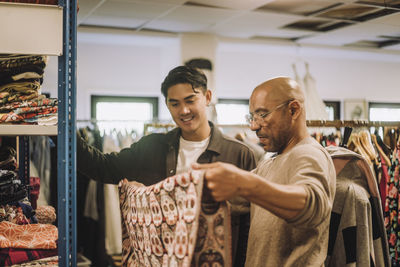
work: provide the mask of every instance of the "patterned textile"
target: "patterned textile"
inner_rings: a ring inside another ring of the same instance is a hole
[[[58,238],[58,233],[57,229],[54,225],[44,224],[36,224],[18,225],[13,223],[2,221],[4,222],[0,222],[0,248],[11,248],[9,247],[17,248],[40,249],[54,249],[57,247],[56,242]]]
[[[0,250],[0,266],[10,266],[15,264],[19,264],[31,261],[45,258],[49,257],[56,256],[58,252],[57,249],[44,250],[44,249],[33,250],[29,249],[4,248]]]
[[[58,267],[58,256],[54,256],[52,257],[44,258],[37,260],[36,260],[29,262],[16,265],[12,265],[11,267],[26,267],[30,266],[35,267],[41,267],[45,266],[50,267]]]
[[[40,188],[40,178],[38,177],[30,177],[30,199],[32,208],[35,209],[37,208],[37,201],[39,196]]]
[[[32,94],[33,93],[39,90],[41,85],[39,80],[32,80],[34,81],[26,82],[15,82],[0,86],[0,92],[18,92],[23,93],[26,95]]]
[[[26,65],[30,65],[43,63],[47,64],[48,56],[36,55],[32,55],[10,54],[0,54],[0,69],[9,69]],[[17,1],[1,1],[4,2],[19,2]]]
[[[215,202],[205,186],[203,190],[203,173],[198,171],[191,172],[169,177],[154,185],[146,187],[136,183],[130,183],[126,180],[121,181],[119,185],[121,214],[122,212],[123,266],[231,266],[231,226],[229,208],[226,202]]]
[[[42,67],[34,65],[32,66],[26,66],[18,68],[5,71],[0,71],[0,84],[1,86],[9,84],[15,82],[29,82],[37,80],[41,85],[43,82],[43,75],[44,71]]]
[[[399,235],[400,231],[400,218],[399,214],[400,206],[399,204],[400,196],[399,192],[400,188],[399,180],[400,178],[400,147],[397,147],[393,153],[392,162],[392,166],[388,168],[388,172],[389,180],[387,184],[387,193],[385,207],[385,225],[389,241],[389,251],[391,259],[392,265],[394,267],[400,266],[400,239]]]
[[[36,210],[36,217],[39,223],[46,224],[51,224],[55,222],[56,218],[56,213],[54,207],[50,206],[39,206]]]
[[[53,107],[49,106],[50,107],[44,106],[46,107],[33,107],[19,108],[6,114],[7,113],[0,113],[0,122],[24,122],[30,119],[35,118],[35,119],[48,116],[48,115],[57,113],[58,107],[56,106]]]
[[[30,222],[23,212],[22,208],[14,205],[0,205],[0,221],[6,221],[21,225],[24,224],[29,224]]]
[[[58,99],[54,98],[48,98],[47,99],[45,95],[41,95],[36,98],[31,100],[23,101],[17,101],[7,104],[0,106],[0,112],[8,112],[14,110],[18,108],[33,107],[37,107],[48,106],[48,107],[52,106],[56,106],[58,103]]]
[[[19,101],[24,101],[36,98],[40,95],[39,94],[38,92],[34,92],[30,94],[18,93],[14,93],[10,94],[9,92],[1,92],[0,95],[0,104],[5,104],[14,102]]]
[[[17,177],[17,173],[13,171],[5,170],[0,170],[0,205],[3,205],[19,201],[23,199],[27,196],[27,192],[25,186],[21,184],[21,182]]]

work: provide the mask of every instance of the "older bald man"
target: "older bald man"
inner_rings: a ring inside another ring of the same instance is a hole
[[[255,88],[250,99],[250,112],[248,119],[251,129],[255,131],[266,152],[277,152],[273,157],[260,163],[254,171],[248,172],[226,163],[194,164],[194,168],[205,170],[205,178],[214,198],[218,201],[228,200],[235,196],[241,196],[250,202],[251,221],[247,252],[246,267],[263,266],[323,266],[327,254],[330,214],[335,194],[336,174],[331,158],[324,148],[313,139],[307,131],[303,92],[295,81],[286,77],[279,77],[264,82]]]

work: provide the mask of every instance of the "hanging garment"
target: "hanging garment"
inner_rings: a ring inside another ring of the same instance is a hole
[[[366,160],[360,155],[345,148],[331,146],[326,148],[332,158],[336,169],[337,175],[336,193],[332,209],[329,236],[328,255],[324,265],[328,267],[357,266],[366,266],[385,267],[389,266],[389,256],[386,232],[384,226],[383,216],[380,197],[376,180],[373,173]]]
[[[304,77],[304,89],[306,93],[306,98],[305,102],[306,110],[306,116],[307,120],[328,120],[328,114],[324,103],[320,97],[317,90],[316,85],[315,79],[311,76],[308,63],[306,63],[306,73]]]
[[[16,248],[43,249],[53,249],[57,248],[56,242],[58,238],[58,232],[57,228],[53,225],[45,224],[34,224],[18,225],[13,223],[2,221],[4,222],[0,222],[0,248],[7,248],[11,247]]]
[[[123,248],[123,266],[168,266],[226,266],[231,266],[231,227],[229,207],[226,202],[215,202],[207,188],[203,186],[203,172],[193,171],[169,177],[159,183],[147,187],[137,183],[124,180],[120,182],[119,187],[122,218]]]
[[[104,198],[105,232],[105,248],[108,255],[122,254],[122,243],[121,220],[121,216],[119,206],[118,186],[111,184],[104,184]],[[103,152],[106,153],[116,152],[121,151],[116,136],[110,135],[104,135]]]
[[[385,225],[389,241],[389,251],[391,259],[392,266],[396,267],[400,266],[400,220],[399,213],[400,207],[399,203],[400,199],[400,193],[399,195],[400,185],[399,181],[400,179],[400,148],[398,145],[394,151],[392,159],[391,165],[388,169],[388,174],[387,193],[385,205]]]

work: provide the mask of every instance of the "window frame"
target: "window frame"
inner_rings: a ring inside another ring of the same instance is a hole
[[[334,109],[334,120],[340,120],[341,118],[341,102],[339,101],[327,101],[323,100],[326,106],[331,107]]]
[[[121,96],[99,95],[91,95],[91,119],[94,120],[96,119],[96,107],[97,103],[102,102],[116,102],[137,103],[148,103],[152,104],[153,108],[153,120],[157,119],[158,118],[159,106],[159,99],[158,97],[154,97],[132,96]]]
[[[396,103],[392,102],[368,102],[368,120],[370,120],[370,112],[371,108],[393,108],[400,109],[400,102]]]

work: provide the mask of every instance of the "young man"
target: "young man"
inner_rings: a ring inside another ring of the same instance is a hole
[[[224,163],[215,163],[192,166],[198,169],[205,169],[205,176],[208,187],[217,201],[227,200],[235,196],[245,197],[251,204],[251,219],[246,262],[246,266],[324,266],[328,246],[330,215],[335,194],[336,176],[334,167],[331,158],[325,149],[321,146],[309,135],[306,124],[304,105],[304,95],[296,82],[290,78],[280,77],[268,81],[256,87],[251,96],[249,121],[251,129],[255,131],[266,151],[271,152],[276,152],[276,156],[263,162],[252,172],[241,170],[232,165]]]
[[[251,170],[255,167],[255,160],[252,152],[248,147],[231,138],[225,136],[206,118],[206,108],[212,99],[211,91],[207,89],[207,80],[205,75],[197,69],[184,66],[179,66],[170,71],[160,87],[172,117],[178,127],[165,134],[158,133],[145,136],[128,148],[122,150],[118,153],[104,154],[94,148],[89,146],[79,137],[77,141],[78,170],[89,177],[103,183],[117,184],[123,178],[149,185],[154,184],[169,176],[189,170],[194,162],[209,163],[218,161],[232,164],[240,169]],[[239,221],[246,217],[236,218],[232,217],[233,234],[232,239],[237,240]],[[239,248],[234,266],[241,266],[246,255],[241,255]],[[244,237],[239,239],[238,245],[242,245],[248,239]],[[242,230],[240,234],[246,235],[246,231]],[[233,245],[234,251],[237,246]]]

